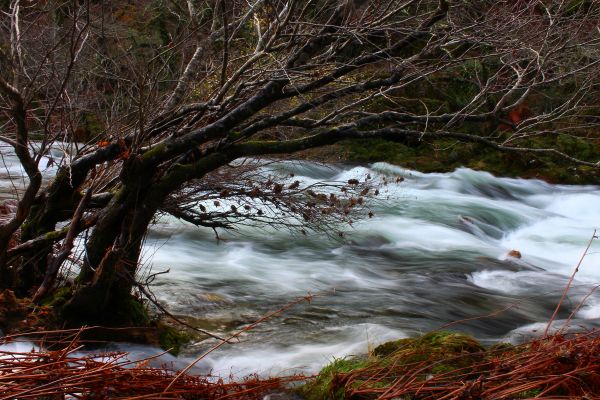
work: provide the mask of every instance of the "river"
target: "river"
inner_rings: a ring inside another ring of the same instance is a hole
[[[259,325],[243,335],[240,343],[223,347],[199,362],[198,369],[222,376],[241,375],[257,372],[265,375],[298,371],[310,374],[337,357],[364,353],[381,342],[427,332],[458,320],[468,320],[450,327],[472,334],[485,343],[524,340],[543,331],[574,268],[596,228],[600,228],[600,193],[597,186],[552,185],[538,180],[508,179],[464,168],[451,173],[423,174],[380,162],[368,166],[326,165],[309,162],[283,162],[269,166],[275,173],[290,174],[303,182],[360,180],[370,174],[374,180],[403,176],[402,183],[382,186],[381,194],[369,204],[375,215],[347,226],[345,238],[336,240],[322,234],[303,235],[298,232],[259,228],[220,233],[225,240],[217,241],[212,230],[203,230],[164,217],[153,227],[146,242],[145,262],[155,272],[169,269],[170,273],[158,276],[152,289],[160,301],[173,313],[197,325],[226,336],[300,296],[323,291],[328,292]],[[595,241],[583,262],[558,318],[558,327],[588,294],[588,300],[575,312],[572,328],[600,327],[600,294],[593,290],[600,282],[600,241]],[[215,343],[209,339],[190,343],[178,358],[163,357],[180,367]],[[134,358],[157,351],[144,346],[114,345],[131,351]],[[15,176],[19,171],[5,154],[4,168]],[[508,255],[513,249],[522,254],[520,258]],[[11,188],[4,181],[5,192]]]

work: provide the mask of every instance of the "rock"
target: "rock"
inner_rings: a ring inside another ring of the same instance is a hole
[[[511,257],[515,258],[520,259],[522,258],[521,252],[513,249],[514,250],[509,251],[507,255],[509,256],[507,257]]]
[[[207,302],[214,303],[220,303],[227,302],[227,300],[223,297],[218,294],[214,293],[210,293],[208,292],[206,293],[202,293],[197,296],[200,299]]]

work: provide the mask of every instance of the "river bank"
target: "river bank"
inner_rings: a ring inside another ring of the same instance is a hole
[[[24,398],[59,398],[71,396],[90,396],[96,398],[192,399],[283,400],[355,400],[408,398],[422,400],[480,398],[490,399],[567,398],[595,398],[600,392],[600,367],[596,355],[600,348],[600,334],[598,330],[583,332],[575,335],[557,332],[518,346],[506,343],[484,346],[469,335],[447,331],[432,332],[419,337],[388,342],[373,349],[368,354],[336,359],[313,377],[296,375],[230,377],[225,379],[209,374],[189,373],[193,363],[178,371],[159,357],[135,358],[133,354],[121,351],[103,352],[83,351],[78,340],[85,329],[67,331],[47,332],[48,338],[67,335],[71,339],[45,347],[4,338],[0,340],[0,387],[3,399]]]
[[[331,146],[307,151],[301,154],[304,159],[336,163],[345,161],[362,164],[384,161],[411,170],[415,170],[424,173],[449,173],[459,168],[467,168],[491,173],[501,177],[529,179],[538,179],[553,184],[565,184],[580,185],[600,183],[600,169],[587,166],[578,165],[556,157],[531,153],[518,153],[502,152],[472,143],[459,143],[452,141],[438,142],[434,144],[416,141],[403,143],[372,139],[347,141]],[[559,136],[552,138],[537,139],[544,142],[536,144],[559,149],[578,158],[586,159],[600,153],[600,140],[585,141],[565,136]]]
[[[337,360],[322,370],[316,379],[309,382],[300,391],[307,400],[380,399],[478,399],[579,398],[583,399],[596,397],[600,392],[600,366],[595,357],[600,345],[599,331],[585,332],[575,336],[551,335],[521,345],[499,344],[486,348],[469,336],[458,333],[440,331],[431,333],[412,339],[404,339],[387,343],[376,348],[368,356]]]

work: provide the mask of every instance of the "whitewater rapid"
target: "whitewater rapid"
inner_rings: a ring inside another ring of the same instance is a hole
[[[301,305],[245,334],[241,343],[210,355],[199,364],[221,376],[257,372],[268,374],[297,370],[313,373],[336,357],[362,353],[387,340],[417,335],[459,320],[491,314],[506,307],[506,311],[491,318],[473,319],[450,328],[469,332],[485,342],[526,339],[548,320],[572,271],[594,231],[600,227],[600,193],[597,186],[553,185],[537,180],[499,178],[487,173],[462,168],[451,173],[425,174],[382,163],[365,166],[320,165],[306,162],[290,162],[270,167],[284,175],[292,172],[301,182],[362,180],[368,175],[381,182],[403,177],[402,183],[382,186],[380,197],[370,200],[375,216],[348,227],[344,241],[317,235],[306,237],[285,231],[246,228],[236,233],[223,233],[226,241],[216,241],[213,234],[170,221],[156,227],[147,244],[154,271],[170,269],[169,275],[161,275],[154,292],[176,314],[188,316],[193,322],[221,333],[233,332],[300,295],[335,289],[335,293],[314,299],[310,304]],[[559,324],[600,281],[600,243],[595,241],[583,263],[559,317]],[[600,313],[600,296],[594,291],[572,320],[571,326],[596,327]],[[211,345],[211,340],[189,345],[183,357],[191,357]],[[519,251],[521,258],[508,256],[513,249]]]
[[[197,370],[223,376],[239,376],[256,372],[266,375],[299,371],[311,374],[335,358],[364,353],[383,341],[421,334],[460,320],[467,320],[449,327],[472,334],[487,344],[500,340],[521,341],[545,328],[565,285],[595,229],[600,228],[600,187],[555,185],[536,180],[497,178],[488,173],[461,168],[451,173],[424,174],[380,162],[369,166],[325,165],[308,162],[269,163],[269,174],[290,175],[303,182],[362,180],[368,175],[381,185],[380,195],[368,201],[375,215],[345,227],[345,238],[336,240],[325,235],[246,227],[234,232],[219,232],[225,240],[217,241],[212,230],[202,230],[166,217],[153,226],[145,244],[144,261],[154,272],[171,271],[156,278],[153,289],[159,300],[173,313],[195,325],[223,335],[231,334],[299,296],[325,291],[327,295],[316,297],[309,303],[303,303],[243,334],[240,343],[223,347],[199,362]],[[589,299],[576,312],[570,326],[582,328],[600,326],[600,294],[594,290],[600,282],[600,242],[595,240],[583,262],[558,318],[559,326],[587,295]],[[179,356],[161,358],[178,369],[216,343],[207,339],[190,343]],[[0,190],[6,198],[14,188],[6,182],[6,175],[19,175],[18,166],[5,155],[4,175],[0,177]],[[131,351],[133,359],[157,353],[158,349],[117,343],[111,347]],[[384,180],[394,183],[399,176],[403,182],[383,185]],[[515,249],[522,258],[508,255]]]

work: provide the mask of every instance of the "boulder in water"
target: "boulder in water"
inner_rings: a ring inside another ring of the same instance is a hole
[[[509,251],[507,255],[509,256],[507,257],[511,257],[515,258],[520,259],[522,258],[521,252],[513,249],[514,250]]]

